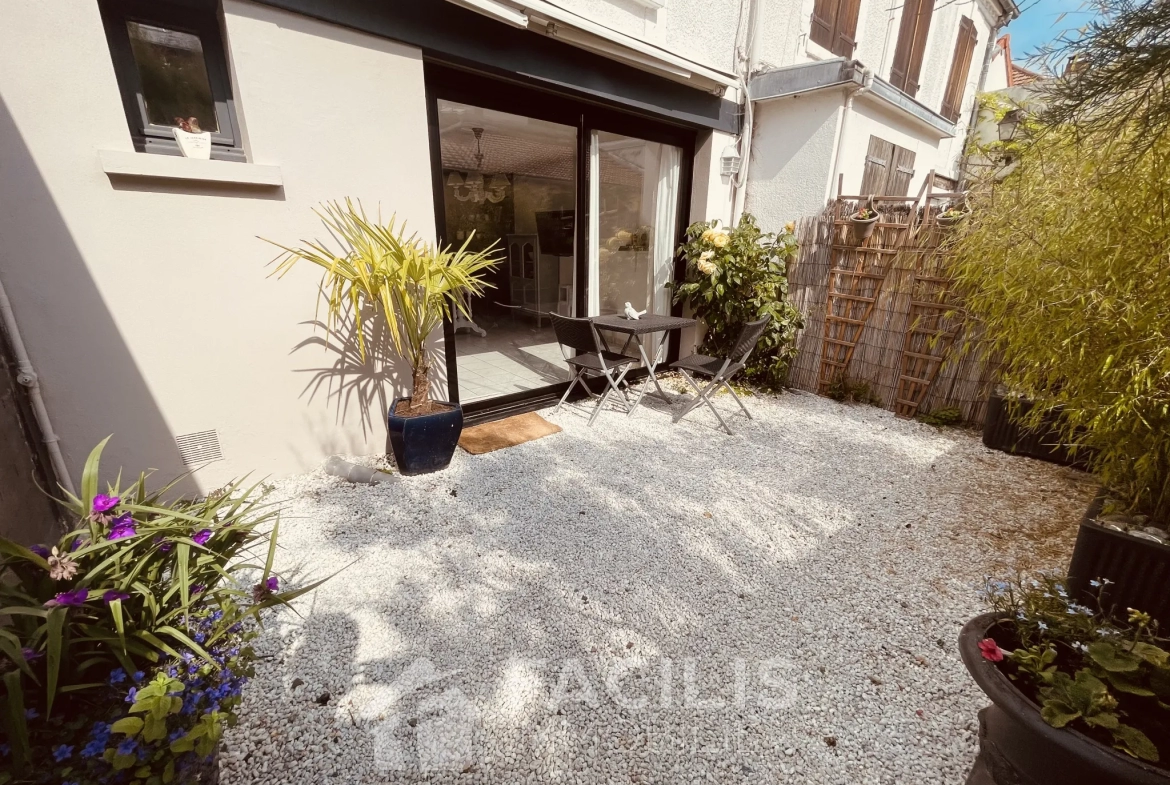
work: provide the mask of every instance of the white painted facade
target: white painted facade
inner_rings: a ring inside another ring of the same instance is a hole
[[[248,472],[281,475],[315,465],[329,454],[384,452],[385,428],[377,399],[343,385],[361,380],[360,367],[344,380],[333,371],[339,355],[312,342],[317,273],[304,266],[279,281],[267,277],[275,250],[256,236],[289,242],[323,235],[311,208],[322,200],[350,195],[407,221],[426,237],[435,233],[421,54],[396,43],[239,0],[224,1],[225,30],[249,161],[278,168],[283,186],[272,187],[190,180],[111,176],[102,170],[101,152],[116,151],[174,165],[214,163],[134,153],[98,9],[91,0],[56,0],[52,3],[0,2],[7,42],[0,52],[0,269],[74,479],[91,447],[111,433],[107,464],[133,471],[156,467],[165,478],[184,471],[174,437],[215,429],[225,457],[199,472],[198,484],[208,489]],[[446,390],[438,363],[435,391]],[[351,122],[354,106],[362,108],[362,122]]]
[[[0,0],[5,39],[0,55],[0,277],[10,297],[65,455],[75,479],[91,446],[112,433],[106,464],[133,472],[153,468],[170,477],[184,470],[175,437],[215,430],[224,458],[198,471],[194,483],[205,490],[246,473],[278,476],[314,467],[330,454],[385,452],[385,404],[410,383],[401,364],[383,376],[324,347],[312,324],[318,274],[300,266],[281,281],[267,278],[275,251],[257,236],[288,243],[323,235],[311,208],[324,200],[350,196],[399,217],[429,240],[436,232],[422,52],[419,48],[246,0],[222,0],[222,27],[247,163],[205,162],[135,152],[97,5],[91,0]],[[737,201],[773,231],[794,217],[818,212],[831,195],[837,171],[856,189],[871,133],[918,152],[913,191],[930,168],[953,175],[991,28],[1002,11],[982,0],[960,0],[935,12],[919,99],[937,112],[961,14],[971,16],[980,31],[962,117],[952,136],[938,136],[872,96],[849,99],[842,88],[757,103],[745,198],[720,171],[720,155],[740,140],[726,132],[697,131],[689,220],[733,220]],[[558,0],[556,6],[724,75],[737,72],[736,32],[751,0]],[[825,59],[828,54],[807,40],[813,0],[754,0],[757,24],[741,44],[754,52],[751,71],[762,71]],[[883,78],[889,74],[901,0],[862,2],[855,58]],[[441,340],[436,339],[432,394],[447,397]]]
[[[860,188],[871,135],[916,153],[910,195],[917,193],[931,169],[943,176],[956,179],[988,50],[988,42],[1006,19],[1007,9],[986,0],[965,0],[936,4],[929,31],[916,102],[935,116],[940,111],[962,16],[972,19],[978,36],[966,80],[959,118],[946,133],[856,84],[759,101],[756,106],[746,207],[771,231],[796,217],[818,213],[837,192],[838,176],[844,176],[844,193],[855,195]],[[755,73],[763,73],[836,57],[809,39],[814,0],[777,0],[763,3],[764,14],[757,32]],[[872,0],[861,3],[854,61],[880,79],[889,80],[903,7],[901,0]]]

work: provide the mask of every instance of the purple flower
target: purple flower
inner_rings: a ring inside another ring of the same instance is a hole
[[[107,512],[117,506],[120,502],[120,498],[115,496],[109,496],[105,494],[97,494],[93,500],[93,512],[98,514]]]
[[[126,672],[120,667],[111,671],[108,682],[111,686],[117,685],[123,683],[126,679]]]
[[[73,746],[59,745],[52,749],[52,753],[55,761],[60,762],[67,759],[73,755]]]
[[[199,594],[204,592],[205,586],[201,584],[196,584],[190,587],[190,595]]]
[[[26,647],[22,649],[22,654],[27,662],[32,662],[44,655],[43,654],[31,648]]]
[[[50,550],[46,546],[37,544],[29,546],[29,550],[38,556],[47,559],[50,555]]]
[[[204,545],[212,536],[212,531],[209,529],[203,529],[195,534],[192,538],[194,542],[200,545]]]
[[[62,606],[80,607],[87,601],[89,593],[87,589],[82,588],[71,592],[65,592],[59,593],[52,599],[44,603],[44,607],[51,608]]]
[[[267,590],[274,592],[278,590],[279,584],[279,580],[277,576],[271,576],[265,582]]]
[[[113,520],[110,530],[107,536],[107,540],[114,540],[137,535],[135,524],[129,512]]]
[[[102,596],[103,601],[108,605],[114,601],[119,601],[129,599],[130,594],[116,590],[107,590]]]

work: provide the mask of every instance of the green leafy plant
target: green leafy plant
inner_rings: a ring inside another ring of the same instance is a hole
[[[1117,624],[1109,616],[1070,599],[1061,579],[1049,575],[1038,579],[989,582],[985,593],[990,606],[1001,615],[995,635],[979,643],[984,658],[1000,664],[1040,706],[1042,719],[1055,728],[1074,726],[1130,756],[1157,763],[1170,748],[1159,750],[1159,745],[1165,745],[1170,724],[1170,656],[1165,639],[1158,637],[1157,627],[1146,613],[1129,609],[1128,624]],[[1095,580],[1090,583],[1101,591],[1109,582]]]
[[[921,413],[916,416],[917,420],[925,424],[940,427],[952,427],[963,423],[963,416],[961,410],[957,407],[945,407],[926,413]]]
[[[306,241],[297,248],[271,243],[285,251],[276,261],[275,275],[281,277],[301,259],[324,269],[321,298],[326,304],[330,331],[349,313],[355,323],[360,355],[366,357],[363,309],[372,305],[385,321],[394,351],[409,361],[413,370],[412,391],[409,408],[412,413],[427,413],[432,410],[429,391],[430,362],[425,344],[428,338],[451,312],[451,306],[470,318],[468,298],[481,295],[490,286],[479,275],[498,264],[496,243],[481,251],[468,251],[474,235],[469,236],[459,249],[435,247],[405,233],[405,225],[397,226],[394,216],[384,224],[380,217],[369,218],[360,204],[346,198],[345,203],[327,202],[316,212],[334,241],[334,247],[319,241]]]
[[[0,630],[0,713],[4,734],[0,783],[170,783],[211,751],[223,724],[234,722],[234,709],[252,668],[246,621],[321,584],[281,592],[273,570],[279,512],[265,502],[258,486],[235,481],[206,499],[165,501],[175,484],[149,491],[145,474],[125,487],[119,481],[99,492],[99,462],[107,438],[92,451],[83,470],[80,496],[69,495],[63,504],[78,525],[51,545],[26,546],[0,537],[0,612],[9,619]]]
[[[977,323],[964,347],[1003,361],[1002,380],[1012,391],[1036,402],[1020,421],[1025,427],[1041,427],[1054,413],[1061,441],[1083,455],[1104,486],[1131,511],[1165,522],[1170,514],[1170,307],[1170,136],[1131,154],[1122,139],[1094,139],[1053,128],[1022,146],[1017,168],[1000,183],[980,182],[969,197],[974,211],[955,231],[949,274],[968,317]],[[1130,127],[1128,133],[1140,137],[1142,130]]]
[[[839,402],[850,403],[857,403],[873,405],[881,405],[881,398],[873,391],[869,382],[862,380],[855,380],[843,374],[837,374],[830,383],[826,394],[830,398]]]
[[[687,230],[686,240],[679,250],[687,260],[687,280],[671,284],[676,302],[689,304],[696,316],[703,320],[707,329],[700,352],[722,357],[730,352],[744,324],[771,315],[771,321],[752,354],[743,373],[744,378],[768,388],[779,388],[795,353],[795,334],[802,325],[801,313],[788,302],[787,264],[796,254],[798,247],[792,223],[777,234],[763,233],[752,215],[744,213],[735,229],[722,228],[718,220],[693,223]]]

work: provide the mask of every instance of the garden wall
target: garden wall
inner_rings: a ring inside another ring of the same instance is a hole
[[[933,271],[921,269],[923,264],[939,265],[941,251],[925,262],[922,253],[892,253],[883,267],[884,281],[843,376],[856,389],[865,384],[875,404],[894,411],[899,380],[903,372],[903,356],[906,332],[913,324],[911,313],[916,270],[920,276]],[[790,387],[820,393],[821,364],[824,342],[830,271],[834,264],[833,239],[840,241],[840,231],[834,220],[852,208],[844,203],[831,205],[819,215],[805,218],[796,225],[801,251],[789,270],[789,298],[805,317],[805,326],[797,335],[798,354],[789,372]],[[995,369],[970,352],[961,356],[957,348],[969,326],[962,326],[919,410],[923,414],[955,406],[968,424],[982,426]],[[911,213],[907,209],[890,220],[909,221]]]

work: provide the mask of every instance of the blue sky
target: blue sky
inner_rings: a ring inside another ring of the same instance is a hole
[[[1009,23],[1006,32],[1010,33],[1013,59],[1020,63],[1039,46],[1052,41],[1064,31],[1080,27],[1093,17],[1092,5],[1084,0],[1016,0],[1022,10],[1021,17]]]

